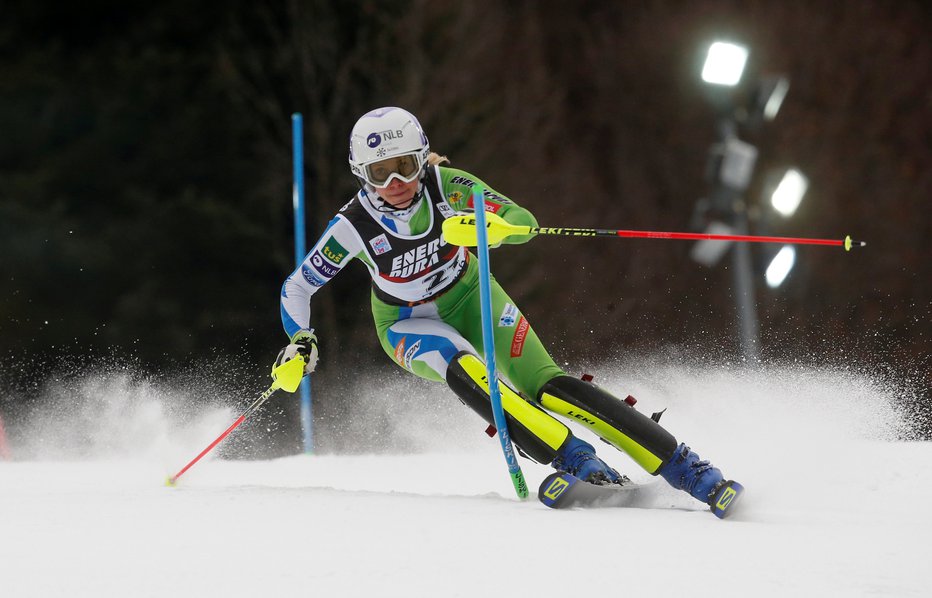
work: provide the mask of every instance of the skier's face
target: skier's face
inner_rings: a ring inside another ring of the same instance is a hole
[[[383,201],[395,208],[404,208],[408,207],[416,195],[419,183],[417,179],[407,183],[402,182],[396,178],[393,178],[386,187],[376,187],[376,191]]]

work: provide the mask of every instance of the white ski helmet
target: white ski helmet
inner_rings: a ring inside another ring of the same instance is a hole
[[[425,169],[430,151],[428,139],[416,117],[404,109],[393,107],[384,107],[370,111],[358,120],[352,129],[349,146],[349,162],[352,173],[365,183],[373,187],[386,187],[394,177],[406,183],[420,178]]]

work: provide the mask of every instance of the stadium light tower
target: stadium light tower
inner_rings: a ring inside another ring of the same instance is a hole
[[[754,134],[765,124],[774,120],[788,92],[790,79],[780,74],[746,76],[745,71],[749,54],[748,46],[722,40],[709,44],[701,72],[707,97],[716,111],[718,137],[709,150],[707,178],[711,186],[707,196],[698,200],[693,214],[693,228],[710,233],[749,234],[751,227],[766,228],[774,212],[785,218],[792,216],[798,207],[808,187],[808,180],[797,168],[765,178],[764,191],[752,202],[748,200],[750,186],[758,180],[755,174],[759,159],[759,148],[740,137],[743,133]],[[696,242],[690,253],[694,260],[708,267],[715,266],[730,250],[733,290],[742,353],[747,363],[759,362],[759,338],[755,278],[761,272],[755,268],[749,244],[709,241]],[[764,274],[768,287],[777,288],[784,282],[795,264],[796,252],[791,245],[778,250],[766,248],[761,250],[770,260]],[[760,204],[769,204],[767,209],[760,209]]]
[[[745,45],[717,40],[709,46],[700,76],[707,85],[709,99],[718,111],[718,139],[710,149],[707,175],[712,185],[709,198],[697,205],[697,211],[704,211],[703,218],[713,218],[706,228],[726,226],[737,234],[748,234],[749,224],[746,194],[752,179],[758,156],[758,148],[738,138],[739,116],[732,92],[741,82],[749,52]],[[740,334],[741,350],[747,362],[759,362],[758,323],[751,255],[747,244],[739,243],[729,247],[715,242],[701,242],[693,248],[692,257],[710,267],[730,249],[732,258],[733,288]]]

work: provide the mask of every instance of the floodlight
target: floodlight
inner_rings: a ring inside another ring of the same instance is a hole
[[[776,255],[770,263],[766,270],[765,275],[767,285],[771,288],[777,288],[782,284],[794,265],[796,252],[794,247],[790,245],[785,245]]]
[[[758,100],[761,105],[762,114],[765,120],[770,121],[774,120],[789,90],[789,81],[786,77],[780,76],[771,76],[763,79],[760,83]]]
[[[796,169],[788,169],[771,195],[771,204],[775,210],[785,217],[791,216],[797,209],[808,187],[808,179]]]
[[[735,86],[740,81],[748,55],[748,50],[745,46],[724,42],[714,42],[710,47],[703,68],[701,76],[704,81],[711,84],[729,86]]]

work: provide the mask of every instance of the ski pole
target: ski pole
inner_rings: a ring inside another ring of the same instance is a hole
[[[510,224],[495,214],[489,213],[485,215],[489,244],[495,244],[512,235],[549,235],[589,237],[604,236],[631,238],[692,240],[710,240],[747,242],[841,246],[848,252],[853,247],[865,247],[867,242],[853,240],[848,235],[843,240],[784,237],[672,232],[580,228],[550,227],[533,227]],[[451,244],[472,247],[477,245],[476,215],[469,214],[456,216],[446,219],[443,224],[444,239]]]
[[[479,274],[482,334],[486,362],[487,376],[494,423],[497,430],[502,449],[517,496],[521,499],[527,499],[529,492],[525,478],[517,460],[505,417],[496,370],[494,332],[493,326],[489,258],[489,243],[487,239],[483,218],[485,214],[484,205],[484,189],[478,185],[474,190],[474,203],[479,226],[474,229],[477,233],[477,254],[479,266]]]
[[[274,380],[271,386],[260,395],[221,435],[212,442],[193,459],[174,475],[166,479],[165,485],[174,486],[179,478],[189,469],[223,440],[235,429],[266,402],[276,390],[282,389],[292,393],[297,389],[304,375],[305,359],[303,355],[298,354],[292,359],[272,369],[272,373]]]

